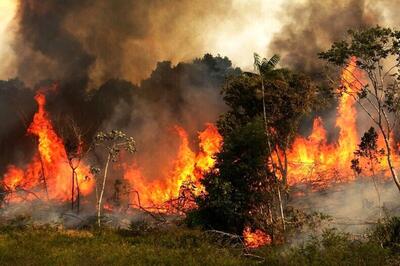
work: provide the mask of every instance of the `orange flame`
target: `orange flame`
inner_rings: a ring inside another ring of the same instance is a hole
[[[271,244],[272,239],[269,235],[262,231],[257,229],[258,230],[252,231],[250,228],[246,227],[243,232],[244,244],[245,242],[246,247],[251,248],[256,248],[267,245]]]
[[[190,149],[188,136],[185,130],[178,126],[174,127],[181,141],[176,159],[173,165],[173,169],[163,177],[152,181],[147,181],[139,167],[135,165],[130,166],[125,169],[124,177],[129,183],[134,190],[138,192],[140,199],[140,204],[146,206],[161,205],[171,199],[178,198],[182,186],[186,182],[190,182],[195,185],[193,193],[198,194],[203,190],[199,182],[205,172],[212,168],[215,162],[214,156],[220,149],[222,142],[222,137],[216,128],[213,124],[206,124],[206,129],[199,133],[199,153],[197,154]],[[133,204],[139,204],[137,197],[133,196]]]
[[[11,192],[24,191],[30,194],[24,198],[27,199],[40,198],[47,197],[51,200],[59,200],[63,201],[70,200],[72,171],[69,166],[66,151],[63,142],[56,133],[45,109],[46,100],[45,96],[42,92],[38,92],[35,97],[38,106],[38,110],[35,114],[31,123],[27,131],[28,133],[37,137],[38,145],[38,151],[24,170],[13,165],[9,166],[3,180],[5,187]],[[77,170],[77,178],[81,195],[87,195],[92,191],[94,183],[92,178],[90,178],[89,167],[85,165],[81,165]],[[17,202],[22,199],[11,194],[9,200]]]
[[[351,95],[360,91],[363,85],[363,77],[356,64],[356,58],[352,57],[347,67],[342,71],[341,80],[342,85],[347,93],[342,94],[337,110],[336,126],[339,130],[339,137],[336,143],[327,143],[326,131],[323,126],[322,120],[319,117],[314,120],[312,134],[307,137],[297,137],[295,140],[291,150],[287,153],[288,163],[288,181],[289,185],[294,185],[303,182],[309,182],[324,187],[333,182],[345,182],[354,180],[355,176],[351,168],[351,161],[354,157],[354,152],[358,147],[360,137],[357,132],[357,126],[356,122],[357,112],[355,99]],[[381,135],[378,142],[379,147],[383,147],[383,140]],[[381,160],[381,168],[386,166],[385,160]]]

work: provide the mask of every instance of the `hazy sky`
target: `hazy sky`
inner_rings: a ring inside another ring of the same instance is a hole
[[[0,79],[5,79],[10,78],[16,74],[14,69],[7,67],[12,64],[13,58],[13,52],[10,46],[13,36],[12,31],[15,30],[11,27],[13,26],[11,22],[15,14],[16,8],[16,0],[0,0]]]
[[[252,55],[254,51],[265,56],[267,46],[273,34],[279,30],[279,23],[277,17],[279,16],[282,0],[232,0],[232,8],[228,11],[228,15],[212,20],[209,19],[200,24],[202,28],[198,29],[193,33],[203,44],[203,49],[195,52],[198,54],[184,54],[174,55],[174,50],[172,47],[170,52],[163,55],[166,58],[158,58],[158,60],[173,60],[171,61],[189,60],[194,57],[199,56],[207,52],[214,54],[226,55],[232,60],[234,64],[243,68],[252,66]],[[17,71],[12,66],[14,55],[10,45],[15,35],[16,27],[12,22],[16,11],[17,0],[0,0],[0,79],[5,79],[13,77]],[[201,21],[203,17],[197,17]],[[176,50],[180,47],[174,47]]]

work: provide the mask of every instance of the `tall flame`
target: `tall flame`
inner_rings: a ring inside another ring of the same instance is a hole
[[[190,147],[188,136],[185,130],[178,126],[174,127],[180,139],[180,145],[178,151],[177,157],[173,165],[173,169],[162,177],[149,182],[142,174],[142,172],[138,166],[134,165],[127,167],[124,176],[134,190],[138,192],[140,199],[140,204],[146,206],[160,205],[171,199],[178,197],[182,186],[185,182],[189,182],[195,185],[194,193],[199,194],[203,189],[199,182],[205,172],[209,170],[215,163],[214,155],[219,151],[222,143],[222,137],[216,128],[213,124],[206,124],[206,129],[199,133],[199,151],[197,155]],[[133,200],[135,204],[139,204],[135,196]]]
[[[24,199],[43,198],[47,198],[51,200],[58,200],[65,201],[71,199],[72,175],[72,171],[68,163],[67,153],[62,140],[56,133],[45,109],[46,99],[43,92],[38,92],[35,97],[38,106],[38,110],[34,115],[33,120],[28,128],[27,132],[37,138],[37,145],[38,149],[31,162],[23,169],[10,164],[7,171],[4,176],[3,182],[6,188],[11,192],[23,192]],[[94,183],[92,178],[90,178],[89,167],[83,164],[77,169],[77,179],[81,195],[87,195],[92,191]],[[18,197],[11,193],[9,201],[19,201],[23,199]]]
[[[334,143],[328,143],[326,131],[323,126],[322,120],[318,117],[314,120],[312,133],[306,138],[298,136],[295,140],[292,148],[288,153],[288,181],[289,185],[294,185],[303,182],[310,182],[323,187],[327,186],[332,182],[345,182],[354,180],[355,176],[351,168],[351,161],[354,157],[354,152],[358,147],[360,137],[357,132],[357,116],[356,101],[351,95],[360,91],[364,83],[362,75],[356,64],[356,58],[352,57],[348,65],[343,70],[341,76],[341,83],[346,92],[341,95],[337,110],[336,126],[339,130],[339,135],[338,140]],[[382,169],[386,167],[386,161],[382,159],[380,165]],[[381,135],[378,142],[380,148],[384,147]]]

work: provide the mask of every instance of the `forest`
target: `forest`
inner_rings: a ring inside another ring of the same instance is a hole
[[[398,265],[400,257],[400,131],[400,32],[388,17],[379,16],[380,6],[370,9],[370,2],[348,0],[336,7],[334,2],[293,4],[286,10],[291,17],[274,36],[265,53],[251,51],[245,64],[237,64],[240,50],[229,56],[214,53],[208,43],[200,54],[189,49],[201,50],[193,36],[204,33],[190,18],[199,16],[194,10],[204,10],[205,3],[176,3],[177,15],[172,19],[168,11],[170,6],[162,1],[151,3],[93,0],[56,2],[45,0],[4,4],[4,10],[13,7],[15,14],[4,34],[12,40],[9,45],[15,53],[11,59],[7,52],[0,71],[0,264],[5,265],[289,265]],[[203,26],[215,16],[224,19],[235,5],[222,3],[204,16]],[[174,57],[168,55],[171,46],[177,49],[182,39],[188,41]],[[297,16],[301,9],[311,18],[299,24]],[[339,12],[343,21],[331,25],[329,21]],[[193,25],[193,32],[182,31],[184,22]],[[162,28],[175,29],[169,40]],[[239,13],[246,13],[250,6],[240,6]]]

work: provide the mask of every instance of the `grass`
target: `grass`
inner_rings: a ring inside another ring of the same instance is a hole
[[[137,236],[131,236],[116,230],[94,231],[62,231],[49,228],[28,228],[26,229],[2,229],[0,233],[0,265],[240,265],[249,264],[234,251],[218,247],[205,240],[200,231],[182,229],[163,232],[152,232]]]
[[[364,241],[351,240],[349,235],[332,230],[328,230],[321,237],[311,237],[302,244],[292,247],[285,246],[273,247],[265,247],[252,252],[263,258],[262,260],[241,256],[242,252],[236,248],[224,246],[197,230],[178,228],[140,233],[130,230],[125,231],[105,229],[101,231],[95,230],[59,230],[54,228],[44,227],[36,228],[31,226],[26,228],[6,227],[0,227],[0,265],[399,265],[399,256],[397,250],[385,246],[371,238]]]

